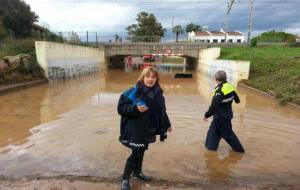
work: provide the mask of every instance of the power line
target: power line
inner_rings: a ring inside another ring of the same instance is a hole
[[[216,11],[220,10],[224,11],[224,8],[213,8],[197,7],[187,8],[179,7],[175,9],[173,6],[171,10],[169,7],[154,8],[156,7],[144,8],[146,7],[134,7],[140,10],[144,10],[161,11],[168,11],[173,12],[171,11],[186,10],[191,10],[198,11],[196,10],[206,11],[210,11],[210,12],[215,10]],[[50,7],[56,8],[61,7],[75,8],[80,7],[94,7],[96,6],[86,5],[77,5],[79,6],[69,5],[62,6],[54,5],[47,5],[48,9]],[[288,10],[290,11],[292,9],[288,8],[275,7],[271,7],[265,6],[267,7],[259,8],[254,9],[257,11],[262,11],[275,10],[278,8],[280,8],[280,10]],[[240,11],[244,11],[248,9],[247,7],[243,8],[237,8],[233,9],[236,11],[238,10]]]
[[[69,3],[65,2],[66,3],[59,3],[51,2],[51,4],[69,4],[67,5],[74,4],[100,4],[111,4],[130,5],[160,5],[164,4],[169,5],[182,4],[180,5],[201,4],[214,4],[218,3],[225,4],[224,0],[220,1],[213,0],[193,1],[171,1],[173,2],[164,1],[140,2],[132,2],[124,1],[126,2],[116,1],[93,1],[89,0],[91,1],[77,2],[78,1],[74,2],[74,1]],[[299,2],[300,1],[276,0],[261,0],[255,3],[263,3],[282,4],[298,4]],[[242,4],[244,3],[248,3],[244,1],[238,2]],[[38,3],[43,4],[42,0]],[[45,2],[45,4],[50,4],[47,2]]]
[[[235,1],[236,0],[232,0],[229,2],[228,3],[227,16],[229,14],[233,4]]]

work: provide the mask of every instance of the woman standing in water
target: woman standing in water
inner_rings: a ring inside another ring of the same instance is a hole
[[[130,186],[129,182],[130,176],[133,171],[133,176],[143,181],[147,181],[151,178],[143,174],[142,167],[144,153],[148,148],[149,143],[152,143],[156,141],[156,135],[160,135],[160,142],[167,138],[167,131],[171,132],[172,130],[171,125],[166,110],[163,92],[159,84],[159,75],[157,70],[153,67],[146,67],[141,73],[136,85],[123,93],[120,97],[118,104],[118,112],[121,116],[121,124],[119,141],[125,146],[132,149],[132,154],[128,157],[123,174],[123,179],[121,185],[121,190],[130,190]]]

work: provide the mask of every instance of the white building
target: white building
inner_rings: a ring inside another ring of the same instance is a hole
[[[222,28],[220,31],[210,31],[192,32],[188,33],[188,39],[193,42],[213,43],[225,43],[225,41],[229,43],[243,43],[245,40],[244,34],[238,31],[225,32]]]

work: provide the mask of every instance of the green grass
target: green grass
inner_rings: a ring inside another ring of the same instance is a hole
[[[278,46],[265,46],[263,47],[234,47],[222,48],[221,53],[221,59],[240,60],[250,60],[251,63],[250,68],[250,75],[249,80],[244,82],[248,85],[264,91],[275,96],[281,104],[285,104],[289,102],[294,103],[300,106],[300,47]]]

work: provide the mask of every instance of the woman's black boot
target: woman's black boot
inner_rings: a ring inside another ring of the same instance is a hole
[[[150,181],[151,179],[151,177],[144,175],[142,171],[143,158],[144,154],[141,154],[137,161],[136,165],[133,171],[133,177],[137,178],[143,181]]]

